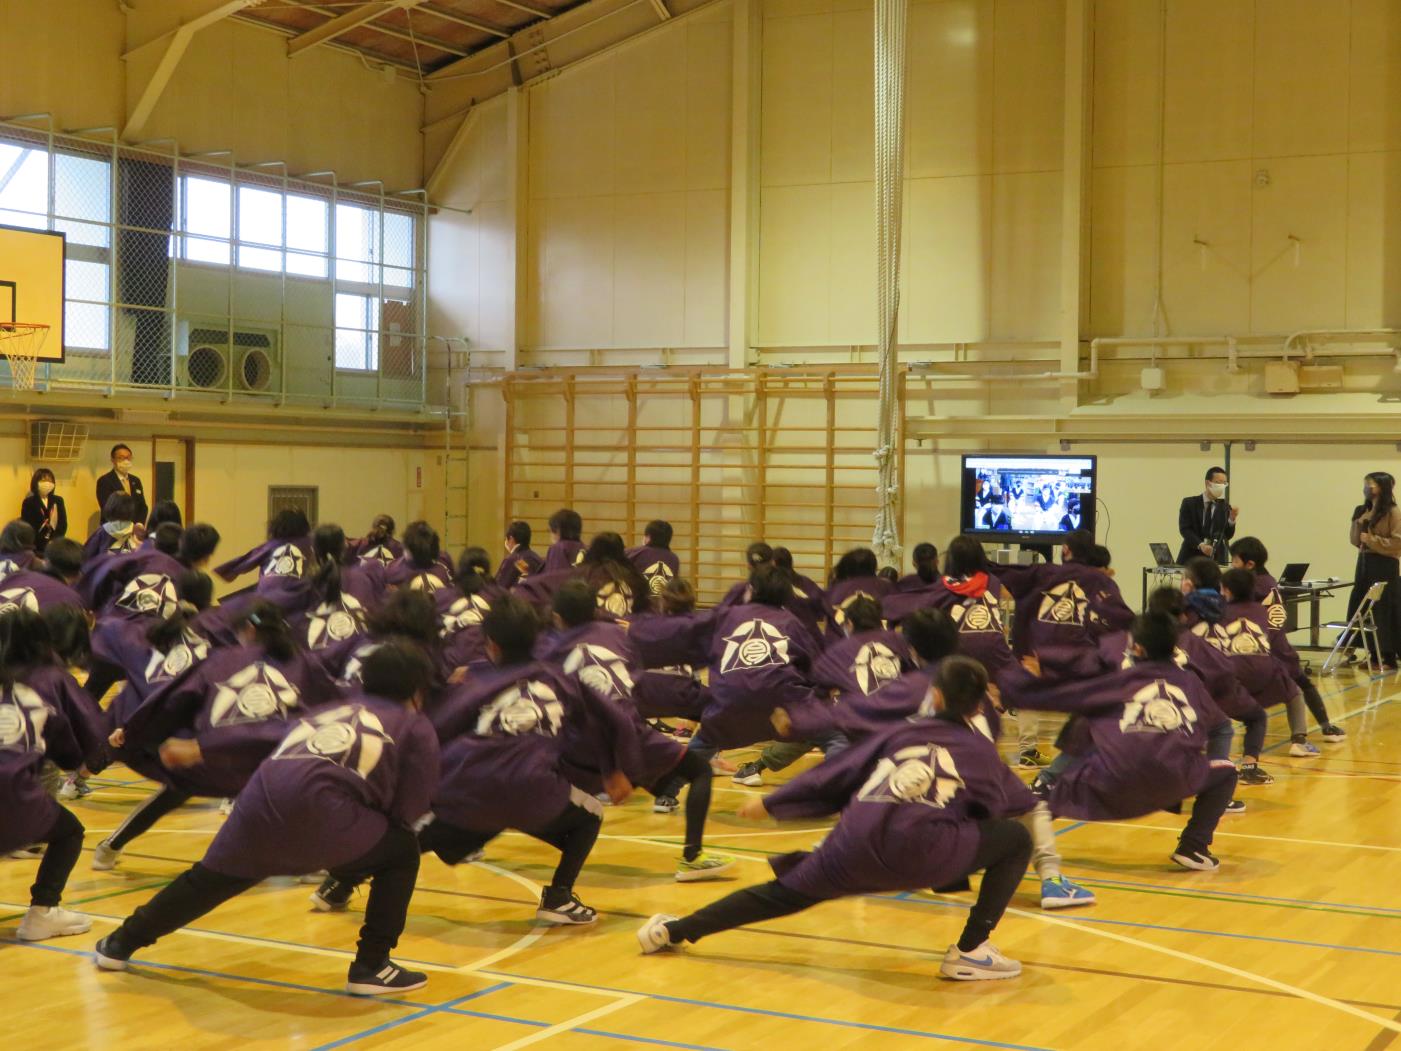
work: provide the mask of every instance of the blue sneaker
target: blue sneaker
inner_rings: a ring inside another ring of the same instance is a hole
[[[1093,892],[1061,876],[1042,879],[1041,890],[1041,905],[1043,909],[1056,909],[1088,905],[1092,905],[1097,901]]]
[[[1320,756],[1320,749],[1301,735],[1292,738],[1288,753],[1290,757],[1309,758]]]

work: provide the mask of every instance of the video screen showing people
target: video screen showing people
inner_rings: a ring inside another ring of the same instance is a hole
[[[964,532],[1064,533],[1083,528],[1093,528],[1094,464],[1090,458],[966,457],[964,463],[965,478],[971,475],[971,494],[965,484]]]

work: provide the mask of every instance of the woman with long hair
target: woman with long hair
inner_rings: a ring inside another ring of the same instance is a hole
[[[1375,609],[1380,653],[1375,655],[1387,671],[1397,670],[1401,646],[1401,563],[1401,511],[1396,504],[1394,476],[1385,472],[1371,472],[1364,477],[1364,503],[1354,512],[1349,541],[1359,552],[1354,586],[1349,605],[1349,616],[1355,611],[1369,587],[1376,582],[1385,582],[1387,586]]]

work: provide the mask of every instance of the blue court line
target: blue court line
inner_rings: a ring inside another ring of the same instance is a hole
[[[1168,891],[1186,895],[1215,898],[1227,897],[1249,902],[1308,905],[1349,910],[1360,910],[1370,913],[1387,913],[1401,917],[1401,909],[1380,906],[1258,895],[1236,892],[1212,890],[1106,879],[1090,873],[1076,878],[1098,885]]]
[[[1090,823],[1087,821],[1078,821],[1055,831],[1054,835],[1058,837],[1064,834],[1076,830]]]
[[[1252,941],[1397,957],[1401,957],[1401,951],[1349,945],[1308,941],[1275,937],[1143,923],[1131,921],[1066,916],[1061,918],[1070,923],[1116,926]],[[915,904],[940,907],[969,908],[965,904],[932,900],[918,897],[912,892],[906,892],[899,896],[867,895],[873,897],[904,901]]]
[[[579,983],[558,979],[550,979],[552,984],[577,987],[582,989],[615,993],[622,995],[637,995],[661,1002],[703,1007],[743,1014],[751,1014],[873,1032],[1020,1051],[1053,1051],[1044,1047],[1011,1043],[992,1040],[837,1019],[703,1000]],[[509,973],[482,970],[476,973],[511,980],[529,977]],[[640,1038],[626,1037],[631,1040]]]
[[[512,983],[503,981],[468,995],[451,1000],[439,1005],[430,1005],[396,1019],[393,1019],[339,1039],[319,1045],[312,1051],[326,1051],[351,1044],[376,1034],[402,1026],[473,1000],[510,987]]]

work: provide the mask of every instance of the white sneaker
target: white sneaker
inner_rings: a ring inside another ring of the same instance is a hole
[[[80,934],[90,931],[91,921],[87,916],[57,907],[31,906],[19,924],[18,938],[23,941],[38,941],[56,937]]]
[[[1320,749],[1307,740],[1291,742],[1288,754],[1292,757],[1305,758],[1314,758],[1320,756]]]
[[[643,954],[653,954],[674,946],[665,923],[675,921],[678,917],[666,914],[655,914],[635,933]]]
[[[114,869],[122,854],[122,849],[110,847],[110,840],[104,839],[98,843],[95,849],[91,868],[96,871],[108,871]]]
[[[226,816],[232,813],[234,808],[234,798],[223,798],[220,803],[218,809],[220,814]]]
[[[994,980],[1016,977],[1021,973],[1021,963],[1005,956],[989,941],[985,941],[977,949],[966,953],[959,950],[956,944],[950,946],[943,960],[940,970],[942,975],[951,979],[965,981]]]
[[[77,781],[72,776],[64,780],[57,797],[61,800],[73,800],[79,798],[81,793]]]
[[[17,849],[9,852],[6,856],[11,859],[24,860],[35,860],[43,857],[45,844],[36,844],[26,847]]]

